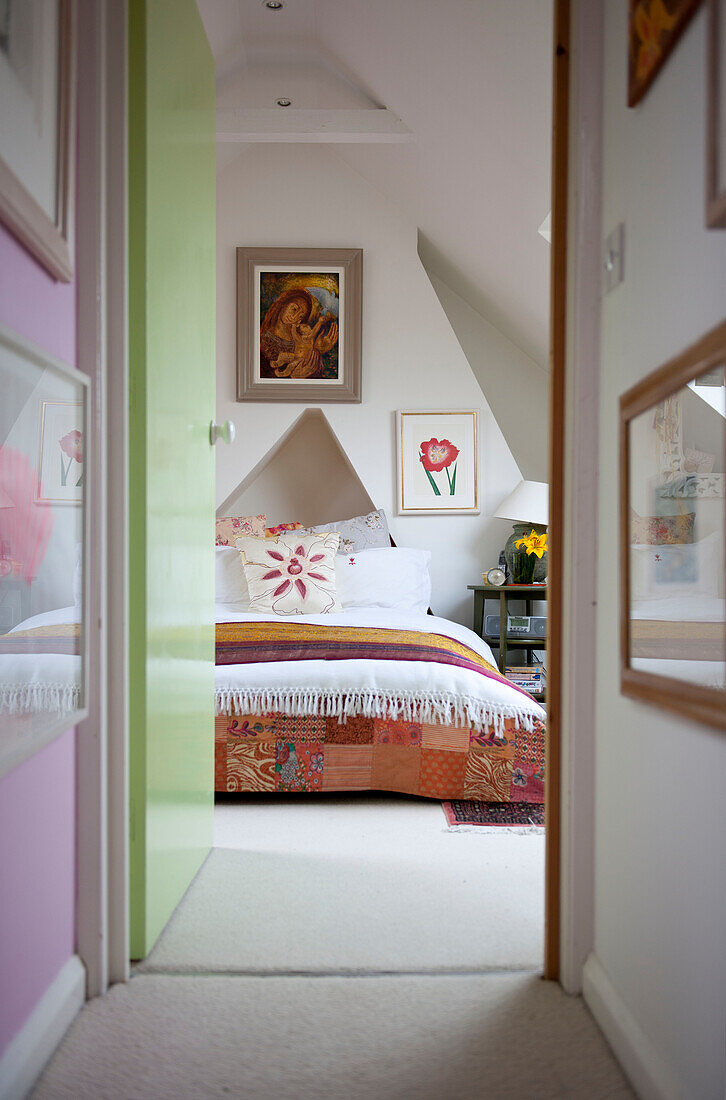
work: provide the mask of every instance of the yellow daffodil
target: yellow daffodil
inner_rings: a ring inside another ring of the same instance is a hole
[[[520,539],[515,542],[515,547],[524,547],[528,556],[534,553],[540,560],[547,551],[547,533],[539,534],[532,528],[529,535]]]

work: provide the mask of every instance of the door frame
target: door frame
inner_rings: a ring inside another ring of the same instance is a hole
[[[568,458],[568,446],[586,458],[597,432],[596,400],[590,402],[590,417],[582,403],[596,383],[599,342],[599,247],[593,248],[593,232],[599,233],[599,165],[601,126],[592,92],[602,84],[602,42],[593,31],[602,26],[602,0],[555,0],[553,66],[550,463],[550,614],[548,644],[548,761],[544,977],[562,981],[568,992],[580,992],[583,960],[592,948],[594,740],[591,680],[577,674],[594,667],[594,607],[580,604],[570,578],[595,577],[596,543],[582,507],[583,490],[594,500],[591,475]],[[84,37],[98,49],[95,82],[84,87],[85,96],[96,92],[103,106],[94,122],[101,139],[99,157],[83,167],[102,198],[87,248],[95,260],[86,277],[79,276],[79,295],[101,295],[95,349],[105,436],[95,552],[105,564],[96,581],[101,616],[98,709],[79,730],[78,859],[82,873],[78,893],[78,950],[89,972],[88,997],[103,993],[110,983],[129,979],[127,629],[128,568],[126,550],[128,428],[126,184],[127,174],[127,0],[81,0],[81,16],[97,23],[95,34]],[[582,101],[574,105],[570,93],[570,69]],[[585,79],[585,67],[594,63],[599,77]],[[593,132],[580,134],[580,122],[589,117]],[[576,34],[574,61],[571,57],[571,13]]]
[[[77,334],[79,368],[91,377],[90,453],[93,457],[89,489],[90,544],[85,593],[89,609],[89,715],[77,728],[76,747],[77,821],[77,877],[76,928],[77,950],[87,972],[87,998],[103,994],[110,983],[128,978],[127,861],[127,823],[126,612],[127,414],[128,395],[126,341],[126,0],[79,0],[78,33]]]

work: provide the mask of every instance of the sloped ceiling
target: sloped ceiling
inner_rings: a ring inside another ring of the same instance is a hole
[[[293,107],[278,109],[388,107],[413,133],[413,141],[397,144],[355,143],[336,145],[336,153],[395,202],[420,226],[419,251],[424,264],[542,366],[547,363],[549,246],[536,230],[549,210],[550,172],[552,0],[285,0],[281,11],[269,11],[262,0],[197,0],[217,65],[219,105],[272,108],[280,95],[292,99]],[[220,167],[237,155],[240,146],[220,146]]]

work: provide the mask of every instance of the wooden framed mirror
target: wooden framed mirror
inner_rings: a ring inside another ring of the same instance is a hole
[[[724,589],[726,530],[726,321],[629,390],[620,398],[620,444],[621,688],[622,692],[726,731],[726,602]]]

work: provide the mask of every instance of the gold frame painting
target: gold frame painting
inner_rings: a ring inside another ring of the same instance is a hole
[[[628,107],[634,107],[642,100],[677,43],[700,4],[702,0],[630,0],[628,35]]]
[[[362,260],[361,248],[269,248],[237,247],[237,401],[293,402],[300,403],[361,402]]]

